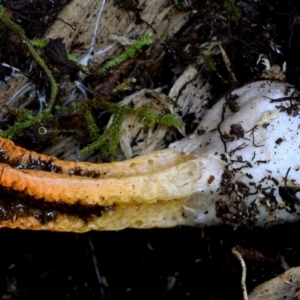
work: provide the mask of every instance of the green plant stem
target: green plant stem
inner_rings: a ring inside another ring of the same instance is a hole
[[[56,82],[50,70],[43,59],[38,53],[33,46],[31,42],[27,37],[23,29],[13,22],[8,16],[3,5],[0,4],[0,21],[10,30],[19,37],[24,44],[25,44],[28,49],[28,50],[32,56],[39,66],[43,69],[47,76],[50,82],[51,88],[50,99],[45,110],[50,111],[53,105],[57,95],[58,91],[58,87]]]

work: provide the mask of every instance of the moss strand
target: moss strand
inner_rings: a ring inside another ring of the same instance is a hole
[[[24,44],[25,44],[28,49],[28,50],[32,56],[39,66],[43,69],[47,76],[50,82],[51,90],[49,103],[47,104],[46,111],[50,111],[51,110],[57,95],[58,91],[58,87],[56,82],[50,70],[43,59],[38,53],[33,46],[31,42],[27,37],[23,29],[13,22],[8,16],[3,5],[0,4],[0,19],[3,24],[10,30],[19,37]]]

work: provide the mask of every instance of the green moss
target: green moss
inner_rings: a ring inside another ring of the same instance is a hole
[[[212,71],[217,71],[216,63],[215,62],[211,56],[207,54],[205,50],[200,50],[199,53],[200,56],[203,60],[205,64],[208,68],[209,69]]]
[[[182,125],[181,120],[171,114],[159,115],[149,109],[143,108],[139,108],[135,109],[127,105],[119,106],[121,105],[109,102],[111,95],[100,99],[96,98],[82,102],[76,102],[66,107],[54,104],[58,91],[58,87],[50,70],[39,54],[37,49],[44,49],[48,44],[48,40],[40,39],[29,40],[26,36],[24,30],[13,22],[7,15],[4,7],[0,3],[0,25],[4,26],[20,38],[26,46],[29,52],[39,66],[43,69],[49,80],[51,87],[50,99],[46,105],[46,109],[41,113],[37,113],[23,108],[19,109],[6,107],[7,112],[15,117],[13,125],[6,130],[0,130],[0,136],[12,139],[23,133],[25,129],[33,127],[39,124],[46,124],[51,121],[56,120],[58,115],[63,115],[70,116],[78,114],[83,116],[83,120],[92,140],[91,144],[81,150],[81,153],[86,153],[92,151],[99,150],[104,156],[109,157],[114,153],[119,144],[121,131],[122,122],[127,115],[135,115],[148,127],[153,127],[158,124],[159,125],[169,127],[173,126],[177,127]],[[135,57],[138,50],[153,43],[153,33],[151,32],[142,37],[137,39],[135,43],[120,55],[107,63],[99,70],[99,74],[103,74],[112,68],[118,65],[129,58]],[[114,115],[112,122],[108,128],[101,134],[93,115],[94,109],[99,109],[108,111]],[[112,94],[117,94],[127,89],[132,83],[132,79],[129,78],[113,90]],[[76,63],[78,67],[86,73],[90,73],[87,67],[81,65],[74,55],[69,54],[68,59]]]
[[[80,70],[86,74],[90,74],[90,71],[88,67],[81,64],[79,60],[76,57],[76,56],[70,53],[67,54],[68,60],[73,61]]]
[[[143,37],[137,39],[137,41],[124,52],[115,58],[107,62],[98,72],[99,74],[103,74],[107,72],[110,69],[116,66],[117,66],[129,58],[133,58],[136,54],[138,50],[147,45],[151,45],[153,42],[153,34],[154,33],[150,32]]]
[[[224,7],[228,13],[232,16],[232,18],[236,23],[241,17],[242,13],[240,9],[236,6],[235,1],[236,0],[224,0]]]
[[[32,45],[34,48],[43,49],[49,44],[49,40],[45,39],[38,39],[36,38],[30,41]]]
[[[12,115],[14,115],[16,118],[14,123],[8,130],[4,131],[5,130],[0,130],[0,136],[11,139],[19,135],[27,128],[33,127],[37,124],[41,124],[46,123],[51,120],[53,120],[53,115],[50,113],[45,111],[45,112],[39,114],[35,114],[32,112],[28,110],[23,108],[19,109],[15,109],[6,107],[5,109]]]
[[[99,128],[98,127],[92,114],[90,110],[89,110],[85,112],[85,115],[84,115],[87,126],[88,131],[92,140],[97,140],[99,138],[100,134]]]
[[[69,53],[67,54],[68,60],[69,60],[75,63],[78,68],[82,71],[87,74],[90,74],[90,72],[87,66],[82,65],[78,59],[77,60],[76,56],[71,53]],[[35,48],[40,49],[44,49],[49,44],[49,40],[45,39],[39,39],[35,38],[32,40],[30,40],[31,45]]]
[[[103,156],[107,157],[113,154],[118,146],[120,137],[121,129],[122,122],[125,115],[126,110],[123,106],[119,106],[118,110],[115,114],[113,120],[111,124],[103,134],[99,136],[98,137],[95,141],[84,148],[79,152],[82,154],[87,153],[95,150],[99,150]],[[90,125],[88,125],[89,129]]]
[[[32,56],[39,66],[43,69],[47,76],[49,80],[51,87],[51,91],[50,96],[49,103],[46,104],[46,111],[50,111],[53,105],[55,100],[58,93],[58,87],[54,78],[50,70],[43,59],[42,58],[38,53],[34,47],[32,43],[27,37],[23,29],[20,27],[10,19],[6,12],[5,8],[0,3],[0,22],[6,27],[19,37],[21,40],[26,46],[28,50]]]
[[[87,127],[89,131],[94,138],[96,137],[95,141],[80,151],[81,154],[87,153],[92,151],[99,150],[101,154],[107,157],[113,154],[119,144],[121,130],[121,126],[124,119],[127,115],[133,115],[138,117],[145,126],[152,128],[157,125],[168,127],[179,127],[183,125],[183,124],[180,118],[176,117],[171,114],[159,115],[155,113],[149,109],[145,108],[133,108],[128,105],[122,105],[122,106],[113,103],[100,101],[96,99],[92,99],[89,104],[91,107],[98,108],[102,108],[114,114],[112,123],[101,136],[96,129],[94,119],[90,117],[86,117]]]

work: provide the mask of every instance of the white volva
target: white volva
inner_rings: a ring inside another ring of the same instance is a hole
[[[226,97],[222,99],[206,114],[197,130],[201,135],[194,138],[186,138],[174,143],[170,147],[176,149],[186,155],[193,152],[204,165],[201,179],[195,185],[195,191],[186,201],[184,212],[187,222],[207,226],[220,223],[221,221],[232,224],[251,223],[258,225],[271,224],[275,221],[294,221],[299,219],[299,203],[297,191],[300,187],[300,139],[299,135],[300,119],[298,112],[298,104],[292,96],[294,88],[284,83],[278,82],[260,81],[252,83],[233,91]]]

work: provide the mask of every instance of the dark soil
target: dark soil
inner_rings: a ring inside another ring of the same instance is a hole
[[[125,230],[118,232],[92,232],[84,234],[40,232],[0,229],[0,293],[1,299],[119,299],[205,299],[210,300],[225,299],[243,299],[240,287],[241,269],[239,263],[231,252],[232,247],[237,247],[242,254],[247,266],[247,286],[249,292],[257,285],[283,272],[284,261],[289,267],[300,266],[299,224],[295,223],[263,229],[259,228],[240,228],[235,231],[228,226],[204,229],[184,228],[141,230]],[[234,87],[259,78],[264,66],[256,64],[258,55],[262,53],[274,64],[282,65],[285,60],[287,64],[287,81],[298,86],[300,82],[300,2],[296,0],[268,0],[260,1],[244,0],[237,2],[243,13],[242,18],[236,23],[232,18],[225,28],[212,19],[209,14],[214,12],[214,7],[205,6],[206,10],[201,9],[201,5],[205,5],[206,1],[190,1],[197,13],[191,16],[190,27],[200,18],[205,20],[205,25],[196,32],[186,30],[167,45],[167,55],[163,63],[168,64],[189,63],[189,58],[183,57],[179,49],[196,40],[197,45],[205,42],[211,29],[217,37],[228,37],[226,52],[230,60],[238,82],[232,82],[220,56],[215,58],[217,72],[206,70],[206,76],[214,86],[213,93],[217,97]],[[3,0],[2,4],[11,10],[14,20],[25,29],[30,38],[42,36],[44,31],[67,1],[36,0],[32,1],[15,1]],[[9,61],[25,72],[29,64],[28,57],[19,51],[18,43],[10,33],[0,28],[2,37],[0,44],[0,61]],[[171,78],[173,74],[156,74],[152,76],[160,86],[166,78]],[[0,80],[10,71],[3,67],[0,70]]]
[[[150,299],[224,299],[224,297],[232,299],[241,299],[240,279],[241,273],[240,265],[231,252],[232,247],[236,247],[243,255],[248,269],[247,278],[248,292],[259,283],[261,283],[285,271],[281,266],[283,258],[290,267],[299,266],[300,262],[299,254],[300,248],[298,241],[300,230],[298,224],[273,227],[267,230],[255,228],[250,230],[242,227],[235,231],[229,227],[219,227],[206,229],[186,228],[142,230],[126,230],[118,232],[92,232],[84,234],[39,232],[1,229],[0,265],[0,293],[4,299]]]

